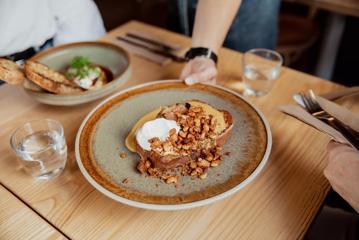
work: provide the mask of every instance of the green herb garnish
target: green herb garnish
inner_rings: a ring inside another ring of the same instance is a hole
[[[71,79],[78,78],[82,79],[88,76],[92,73],[93,74],[99,75],[100,73],[96,68],[96,67],[92,65],[88,58],[81,56],[77,56],[72,59],[70,66],[66,72],[65,74],[67,78]]]
[[[92,65],[91,64],[91,63],[88,58],[81,56],[77,56],[73,58],[71,62],[71,67],[74,68],[78,68],[76,69],[82,68],[88,66]]]

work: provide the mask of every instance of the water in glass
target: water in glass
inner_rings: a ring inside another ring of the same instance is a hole
[[[55,131],[47,130],[43,130],[30,134],[22,139],[19,144],[19,156],[21,159],[25,169],[28,172],[34,177],[38,179],[48,179],[53,177],[61,173],[66,164],[67,152],[67,148],[65,140],[60,134]]]
[[[270,91],[279,75],[281,67],[283,60],[279,53],[272,50],[266,49],[253,49],[246,52],[243,56],[242,65],[243,73],[244,91],[244,95],[249,96],[262,96],[266,94]]]
[[[245,91],[247,91],[247,94],[250,95],[261,96],[266,94],[270,91],[274,84],[280,72],[278,68],[274,68],[265,70],[258,69],[257,70],[255,66],[247,65],[244,69],[244,77]]]

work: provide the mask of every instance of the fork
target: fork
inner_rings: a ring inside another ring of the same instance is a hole
[[[315,96],[312,90],[309,90],[309,94],[306,94],[302,92],[298,94],[301,98],[306,110],[311,114],[322,120],[330,120],[335,119],[322,109],[315,99]]]
[[[309,89],[309,93],[308,95],[304,93],[298,93],[301,98],[306,110],[312,115],[317,118],[325,122],[343,134],[345,138],[347,138],[349,142],[359,150],[359,140],[356,132],[323,110],[315,99],[315,95],[313,91]]]

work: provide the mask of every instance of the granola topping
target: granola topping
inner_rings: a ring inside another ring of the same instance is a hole
[[[175,169],[165,169],[155,168],[152,162],[146,159],[141,159],[137,166],[138,171],[143,174],[158,178],[169,184],[176,184],[180,181],[179,176],[191,176],[195,178],[205,179],[207,176],[207,172],[210,167],[216,167],[220,164],[222,157],[220,153],[221,149],[216,142],[218,135],[217,128],[217,119],[210,114],[206,114],[201,106],[193,106],[188,104],[179,106],[177,111],[166,111],[166,109],[160,113],[164,117],[176,121],[180,130],[172,128],[168,131],[168,136],[165,140],[158,137],[149,138],[148,142],[150,147],[151,154],[158,154],[158,156],[176,155],[187,156],[189,160],[185,163]]]

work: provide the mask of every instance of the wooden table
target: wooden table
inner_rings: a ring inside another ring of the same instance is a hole
[[[21,89],[8,85],[0,87],[0,170],[1,193],[0,212],[0,220],[5,222],[9,229],[1,228],[0,236],[21,236],[16,234],[21,231],[26,236],[25,230],[16,226],[22,224],[13,217],[9,219],[9,210],[23,215],[24,220],[37,225],[39,238],[45,238],[49,235],[74,239],[231,239],[240,237],[244,239],[295,239],[303,237],[308,227],[318,211],[330,187],[322,173],[325,163],[325,148],[328,137],[281,113],[277,109],[278,105],[292,102],[291,97],[293,93],[311,88],[320,93],[340,88],[340,86],[294,70],[284,68],[274,88],[269,95],[255,100],[255,104],[261,109],[270,122],[273,134],[273,147],[271,156],[263,172],[248,186],[239,192],[224,200],[211,205],[194,209],[174,212],[160,212],[138,209],[121,204],[106,197],[97,191],[84,179],[75,162],[74,155],[74,143],[75,135],[84,117],[99,101],[80,106],[70,107],[56,107],[39,104],[26,95]],[[29,120],[48,117],[59,120],[64,126],[69,150],[68,164],[63,174],[50,182],[37,182],[23,172],[16,164],[16,158],[9,145],[9,138],[14,128]],[[175,62],[163,67],[143,59],[131,56],[133,75],[124,87],[154,80],[177,78],[183,65]],[[241,53],[222,48],[219,54],[219,83],[231,87],[237,87],[241,77]],[[189,45],[191,40],[186,37],[134,21],[117,28],[108,34],[102,41],[110,41],[115,36],[130,30],[135,30],[149,32],[182,45]],[[354,102],[346,101],[347,106],[354,106]],[[3,200],[3,196],[8,199],[15,200]]]

